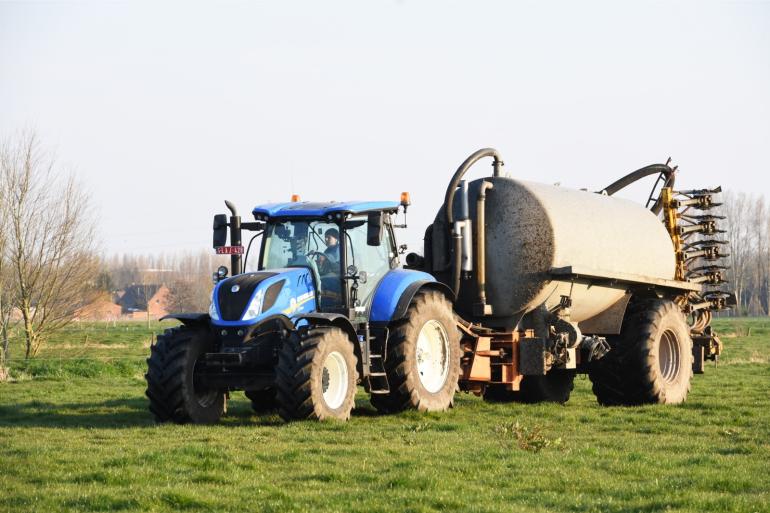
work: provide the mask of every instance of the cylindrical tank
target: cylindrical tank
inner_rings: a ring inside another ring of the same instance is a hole
[[[571,266],[589,270],[601,276],[621,273],[673,280],[675,271],[675,255],[671,239],[661,221],[652,213],[637,203],[600,194],[502,177],[483,178],[494,185],[486,194],[486,302],[492,306],[492,317],[486,320],[488,325],[511,327],[525,314],[543,305],[549,308],[557,306],[563,294],[572,298],[570,318],[574,323],[590,319],[616,303],[625,293],[625,285],[602,286],[573,283],[568,280],[556,280],[549,274],[552,268]],[[437,215],[429,243],[433,271],[448,284],[449,261],[448,234],[443,207]],[[472,318],[472,305],[477,299],[476,277],[473,273],[463,279],[456,307],[462,313]],[[469,186],[471,219],[476,220],[476,200],[481,180],[474,180]],[[453,209],[457,214],[460,198],[456,196]]]

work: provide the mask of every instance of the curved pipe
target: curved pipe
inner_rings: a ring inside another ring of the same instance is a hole
[[[237,210],[234,204],[228,200],[225,200],[225,204],[226,206],[230,211],[232,216],[236,216],[238,215]]]
[[[659,173],[665,176],[663,187],[669,187],[673,188],[675,181],[675,169],[666,164],[653,164],[637,170],[623,177],[604,188],[599,192],[604,192],[610,196],[637,181],[654,174]],[[651,208],[652,212],[657,215],[662,209],[659,199]],[[650,194],[654,193],[655,185]]]
[[[454,220],[453,207],[454,195],[460,181],[469,168],[479,160],[488,156],[493,157],[493,176],[496,177],[500,176],[500,169],[504,164],[500,157],[498,151],[492,148],[485,148],[475,152],[466,159],[458,168],[450,181],[446,191],[444,204],[446,208],[446,217],[450,230]]]

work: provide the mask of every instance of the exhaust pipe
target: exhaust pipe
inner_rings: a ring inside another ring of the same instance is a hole
[[[238,215],[237,210],[233,203],[225,199],[225,206],[230,210],[231,214],[229,225],[230,229],[230,246],[241,246],[242,242],[241,219]],[[231,277],[242,273],[242,254],[231,254]]]

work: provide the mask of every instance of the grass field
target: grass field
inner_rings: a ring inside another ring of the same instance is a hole
[[[709,367],[705,375],[695,377],[689,401],[678,407],[603,408],[596,404],[587,379],[579,376],[572,399],[565,405],[488,404],[473,396],[459,395],[454,409],[445,414],[376,415],[362,392],[350,423],[283,423],[275,416],[254,416],[242,394],[232,394],[227,418],[218,426],[154,425],[145,407],[143,371],[152,331],[142,324],[90,325],[70,328],[44,350],[36,362],[12,362],[13,382],[0,384],[0,512],[101,511],[239,511],[452,512],[555,511],[585,512],[722,511],[770,511],[770,319],[741,319],[714,323],[724,337],[726,352],[718,368]]]

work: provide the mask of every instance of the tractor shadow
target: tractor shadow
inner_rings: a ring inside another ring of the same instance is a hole
[[[148,408],[147,398],[141,396],[90,402],[58,402],[39,400],[32,400],[11,404],[0,404],[0,428],[11,427],[32,427],[66,429],[96,428],[101,429],[127,429],[141,427],[154,427],[158,426]],[[278,427],[288,425],[278,415],[276,410],[255,414],[247,400],[237,398],[228,402],[228,409],[219,424],[223,427],[262,426]],[[384,416],[366,401],[358,399],[352,414],[353,418],[375,418]]]
[[[35,400],[13,404],[0,405],[0,427],[42,427],[67,429],[94,428],[120,429],[154,425],[152,417],[147,409],[147,402],[143,397],[114,399],[98,402],[55,402]]]

